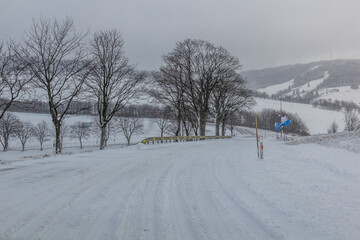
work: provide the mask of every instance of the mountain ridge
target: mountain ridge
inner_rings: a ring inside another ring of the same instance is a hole
[[[284,83],[293,79],[294,79],[294,87],[297,87],[313,80],[322,78],[325,72],[329,72],[329,76],[326,81],[319,86],[320,88],[335,87],[360,85],[360,59],[337,59],[335,60],[325,60],[306,63],[301,63],[268,68],[245,71],[242,72],[243,76],[247,79],[249,87],[253,89],[265,88],[272,85]]]

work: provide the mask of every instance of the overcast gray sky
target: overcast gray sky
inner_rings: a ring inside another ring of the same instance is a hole
[[[131,62],[138,64],[138,68],[144,70],[156,70],[161,64],[161,56],[174,48],[176,42],[188,38],[200,38],[225,47],[242,62],[244,70],[255,69],[301,62],[306,62],[331,59],[331,53],[334,58],[360,58],[360,0],[354,0],[126,0],[0,0],[0,40],[10,37],[19,39],[22,35],[24,30],[28,29],[32,19],[40,16],[53,17],[60,19],[70,16],[74,19],[77,29],[84,30],[90,28],[91,32],[101,29],[116,28],[120,29],[126,42],[125,51]]]

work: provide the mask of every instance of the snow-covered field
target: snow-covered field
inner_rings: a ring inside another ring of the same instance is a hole
[[[327,130],[332,122],[335,121],[339,126],[339,131],[343,130],[345,125],[344,120],[344,114],[341,112],[322,109],[316,108],[309,104],[305,104],[286,102],[282,101],[282,109],[288,112],[296,113],[302,118],[309,129],[311,135],[316,134],[327,133]],[[280,102],[278,101],[268,99],[256,98],[257,105],[254,108],[255,111],[260,111],[266,108],[277,109],[275,110],[280,110]]]
[[[321,99],[330,99],[334,101],[336,100],[340,101],[353,102],[359,105],[360,105],[360,89],[353,89],[349,86],[342,86],[344,87],[328,88],[327,88],[319,90],[319,94],[322,96],[318,98]]]
[[[270,95],[270,96],[279,92],[280,91],[286,90],[290,87],[291,88],[294,84],[295,80],[293,79],[284,83],[276,84],[263,88],[257,89],[258,92],[266,93]]]
[[[126,148],[34,159],[27,159],[0,166],[0,239],[141,239],[342,239],[360,239],[360,167],[359,154],[315,144],[288,145],[270,138],[264,140],[265,160],[258,160],[256,156],[256,143],[250,130],[236,128],[246,136],[239,135],[235,139],[205,141],[156,145],[138,145]]]

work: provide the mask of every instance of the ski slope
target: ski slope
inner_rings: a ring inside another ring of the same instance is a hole
[[[299,145],[288,145],[270,138],[265,140],[265,160],[257,160],[255,140],[250,131],[245,130],[245,136],[234,139],[165,144],[161,145],[138,145],[123,149],[113,149],[88,153],[81,153],[37,159],[29,159],[0,166],[0,239],[50,239],[54,240],[79,239],[207,239],[300,239],[344,239],[351,240],[360,239],[360,163],[358,154],[346,151],[313,144]]]
[[[286,90],[290,88],[294,85],[295,79],[293,79],[291,80],[283,83],[271,85],[267,87],[263,88],[257,89],[258,92],[266,93],[270,95],[270,96],[279,92],[280,91]]]

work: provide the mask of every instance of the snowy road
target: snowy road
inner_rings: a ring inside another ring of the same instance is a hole
[[[265,141],[265,161],[256,160],[256,146],[253,138],[246,138],[144,146],[136,146],[130,148],[39,159],[31,159],[6,165],[0,166],[0,239],[186,239],[360,239],[360,155],[341,150],[315,145],[303,145],[291,146],[272,140]]]

